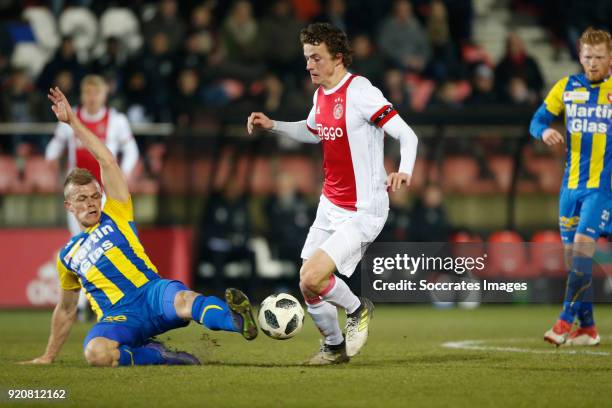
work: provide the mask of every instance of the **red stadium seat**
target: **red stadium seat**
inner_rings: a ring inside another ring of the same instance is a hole
[[[488,160],[488,168],[492,173],[494,177],[496,183],[499,189],[503,192],[508,192],[511,186],[513,174],[514,165],[513,160],[510,156],[491,156]]]
[[[60,186],[57,165],[54,163],[48,162],[41,156],[31,156],[26,159],[24,169],[24,184],[28,191],[43,193],[52,193],[60,191]]]
[[[534,156],[533,158],[527,159],[525,165],[527,169],[535,175],[538,180],[538,185],[543,192],[552,193],[558,193],[560,188],[563,175],[563,168],[559,160],[553,157],[540,157]]]
[[[443,161],[442,170],[442,185],[444,190],[449,191],[456,191],[463,192],[468,190],[478,181],[479,169],[477,162],[472,158],[468,156],[452,156],[446,157]]]
[[[564,277],[568,274],[564,259],[564,248],[558,231],[546,230],[537,232],[532,236],[530,246],[530,257],[531,265],[535,272],[539,276]]]
[[[210,158],[205,157],[203,158],[198,158],[193,160],[191,167],[191,187],[194,192],[200,194],[209,192],[211,188],[212,166],[213,164]]]
[[[269,193],[273,190],[274,178],[270,165],[270,159],[265,157],[257,157],[252,164],[252,167],[250,175],[250,189],[253,194],[260,195]]]
[[[128,183],[129,189],[132,194],[157,194],[159,190],[159,182],[155,179],[145,174],[143,160],[139,159],[128,179]]]
[[[160,188],[164,193],[175,194],[187,194],[190,174],[188,174],[189,168],[183,157],[177,156],[166,158],[160,178]]]
[[[612,277],[612,261],[606,261],[612,258],[612,243],[607,239],[603,237],[600,237],[597,242],[597,255],[596,262],[593,269],[593,277],[601,278]]]
[[[430,163],[424,159],[417,157],[413,171],[411,179],[410,190],[419,190],[423,188],[427,182],[431,180],[429,172],[431,168]]]
[[[318,189],[319,173],[316,169],[312,159],[305,156],[285,156],[280,158],[279,163],[279,172],[286,172],[292,174],[297,183],[299,191],[305,194],[313,194]]]
[[[527,255],[524,243],[520,235],[513,231],[499,231],[490,235],[488,249],[488,271],[492,277],[518,279],[535,277],[533,269],[529,268],[527,261]]]
[[[12,157],[8,156],[0,156],[0,194],[4,194],[14,192],[17,190],[20,183],[19,176],[19,172],[15,161]]]

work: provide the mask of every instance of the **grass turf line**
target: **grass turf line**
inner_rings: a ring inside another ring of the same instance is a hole
[[[578,354],[540,354],[452,349],[442,348],[443,342],[467,340],[488,340],[487,345],[526,348],[536,350],[551,350],[551,346],[542,341],[543,332],[553,324],[559,307],[535,306],[501,306],[493,305],[471,310],[439,310],[424,306],[381,306],[377,308],[368,345],[349,365],[333,367],[304,367],[299,364],[318,348],[318,333],[307,316],[304,330],[292,340],[276,341],[262,335],[251,343],[234,334],[207,331],[195,324],[160,336],[168,345],[194,353],[205,361],[202,367],[145,367],[105,369],[87,367],[82,355],[82,340],[91,325],[77,324],[57,362],[50,366],[20,366],[14,362],[36,357],[45,349],[51,312],[0,312],[0,389],[19,388],[63,388],[68,390],[68,399],[57,406],[78,406],[149,407],[153,406],[264,407],[405,407],[461,407],[492,406],[531,407],[535,406],[574,407],[609,403],[612,370],[612,306],[597,305],[594,315],[605,342],[593,351],[610,352],[610,356]],[[42,406],[46,402],[16,402],[14,406]],[[7,405],[6,397],[1,396],[0,405]]]

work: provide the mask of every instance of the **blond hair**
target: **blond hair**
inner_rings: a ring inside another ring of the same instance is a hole
[[[93,74],[88,74],[90,75],[87,75],[82,79],[80,84],[81,88],[82,88],[87,85],[92,85],[102,87],[107,87],[107,83],[106,81],[102,76]]]
[[[610,34],[607,30],[595,29],[592,27],[588,27],[582,34],[579,40],[579,47],[581,50],[584,45],[590,45],[592,46],[601,44],[605,44],[607,48],[608,52],[612,52],[612,39]]]
[[[86,185],[93,182],[97,182],[97,181],[89,170],[81,168],[75,168],[70,171],[66,178],[64,182],[64,197],[67,198],[68,196],[69,187],[72,185]]]

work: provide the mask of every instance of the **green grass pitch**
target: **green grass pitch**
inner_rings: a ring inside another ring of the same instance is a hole
[[[603,341],[598,348],[553,348],[542,340],[543,333],[555,320],[559,307],[489,305],[473,310],[439,310],[425,306],[379,306],[375,313],[369,341],[364,351],[347,365],[328,367],[305,367],[299,364],[318,348],[318,333],[307,316],[304,330],[293,339],[286,341],[274,341],[262,335],[250,344],[234,334],[207,331],[195,324],[160,336],[168,345],[196,353],[206,363],[199,367],[144,367],[105,369],[87,367],[82,355],[82,341],[90,325],[77,324],[57,362],[50,366],[22,366],[14,363],[40,355],[46,345],[51,312],[0,312],[0,405],[29,406],[124,407],[298,407],[542,407],[609,406],[612,400],[612,305],[597,306],[595,314]],[[60,402],[28,401],[12,402],[7,400],[6,390],[16,388],[45,389],[68,389],[68,399]],[[443,347],[449,342],[460,348]]]

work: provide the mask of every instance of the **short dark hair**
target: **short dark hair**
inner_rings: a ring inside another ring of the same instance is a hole
[[[97,181],[90,171],[86,169],[80,168],[75,168],[70,171],[66,178],[64,182],[64,195],[67,199],[67,191],[68,186],[72,184],[77,185],[86,185],[93,182]]]
[[[351,47],[346,34],[343,31],[329,23],[314,23],[301,30],[300,35],[300,40],[302,45],[307,44],[315,45],[316,46],[325,43],[330,53],[334,57],[338,54],[342,55],[343,66],[348,67],[352,64],[353,54]]]

